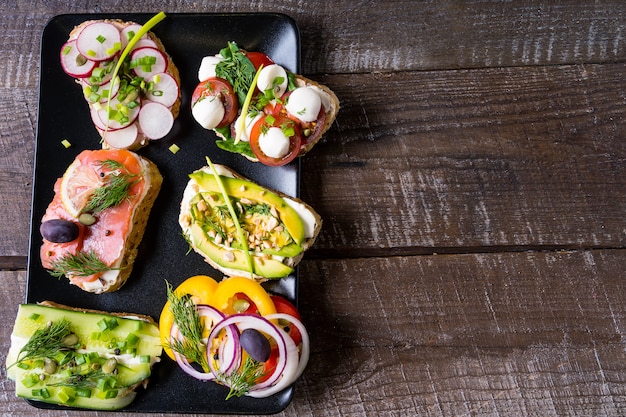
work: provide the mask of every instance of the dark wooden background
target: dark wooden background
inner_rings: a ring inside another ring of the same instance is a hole
[[[302,37],[302,72],[334,89],[342,102],[340,116],[325,138],[303,161],[302,198],[313,205],[325,220],[324,230],[301,266],[300,307],[314,343],[311,361],[284,416],[626,416],[626,96],[626,4],[622,1],[317,1],[148,1],[88,0],[69,5],[66,0],[19,0],[0,4],[0,194],[0,313],[0,359],[4,362],[14,315],[24,296],[37,100],[40,36],[45,23],[54,15],[65,13],[274,11],[288,14],[298,22]],[[95,413],[38,411],[17,398],[3,368],[0,383],[0,407],[4,416],[87,416]]]

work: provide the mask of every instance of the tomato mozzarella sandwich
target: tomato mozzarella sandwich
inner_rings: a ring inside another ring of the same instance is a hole
[[[80,153],[61,178],[56,181],[54,188],[55,194],[42,219],[40,229],[43,239],[40,254],[43,267],[49,270],[50,274],[57,277],[66,276],[72,284],[88,292],[99,293],[111,292],[120,288],[129,277],[145,230],[150,212],[162,184],[162,177],[154,163],[129,150],[87,150]]]
[[[66,73],[76,79],[90,108],[91,119],[103,140],[103,147],[134,150],[147,145],[152,140],[161,139],[169,133],[179,112],[181,95],[179,72],[160,39],[147,29],[165,15],[159,14],[145,25],[113,19],[85,21],[72,30],[67,41],[61,48],[60,56],[62,67]]]
[[[203,128],[215,131],[220,139],[216,143],[221,149],[240,154],[253,161],[272,166],[283,165],[308,152],[332,125],[339,111],[339,99],[328,87],[300,75],[293,74],[261,52],[251,52],[240,49],[232,42],[217,55],[203,58],[198,71],[199,83],[192,94],[191,105],[193,117]]]
[[[179,219],[183,233],[192,248],[212,266],[228,276],[246,276],[260,281],[285,277],[292,273],[305,251],[312,246],[321,228],[322,220],[312,207],[298,199],[261,186],[243,177],[227,166],[211,164],[193,172],[183,194]]]

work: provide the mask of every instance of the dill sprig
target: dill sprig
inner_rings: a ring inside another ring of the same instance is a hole
[[[227,47],[223,49],[219,52],[224,59],[217,64],[216,69],[216,75],[229,81],[233,87],[234,92],[237,94],[239,102],[244,103],[249,90],[254,78],[256,71],[252,63],[240,50],[235,42],[229,42]]]
[[[99,161],[100,165],[109,169],[109,173],[105,175],[104,182],[102,186],[94,190],[94,191],[83,211],[86,212],[98,213],[110,207],[116,206],[123,202],[128,196],[130,189],[136,182],[131,180],[138,175],[126,172],[122,172],[126,168],[120,163],[113,160],[107,160],[103,161]]]
[[[48,272],[53,276],[58,278],[64,275],[69,276],[88,276],[107,271],[116,268],[112,268],[103,262],[93,250],[88,252],[79,252],[76,254],[68,253],[54,260],[51,265],[51,268]]]
[[[45,327],[36,330],[26,344],[21,349],[15,362],[8,367],[10,367],[18,363],[28,360],[39,358],[49,358],[53,357],[60,352],[72,349],[63,343],[63,339],[71,333],[70,322],[62,318],[61,320],[48,323]]]
[[[170,308],[175,322],[183,336],[182,340],[171,340],[168,347],[183,356],[189,361],[198,363],[206,373],[210,371],[206,355],[206,346],[203,341],[204,325],[192,300],[189,295],[178,296],[173,290],[170,284],[166,281],[167,289],[167,297],[170,304]]]
[[[242,367],[237,371],[227,375],[222,373],[217,375],[217,380],[230,388],[225,400],[227,400],[235,396],[240,397],[246,394],[257,382],[264,374],[264,364],[254,360],[248,356],[245,361]]]

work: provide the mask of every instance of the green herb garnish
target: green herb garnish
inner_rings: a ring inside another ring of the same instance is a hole
[[[220,54],[224,59],[216,65],[216,75],[229,81],[232,86],[234,91],[237,95],[239,102],[243,103],[245,100],[253,80],[256,72],[252,63],[240,50],[235,42],[229,42],[227,47],[221,50]]]
[[[121,171],[126,169],[121,163],[113,160],[100,161],[100,165],[109,169],[109,173],[105,174],[103,186],[95,189],[87,204],[83,210],[85,212],[99,213],[108,208],[117,206],[127,198],[131,187],[136,183],[132,180],[136,175]]]
[[[43,328],[36,330],[27,343],[23,346],[18,355],[18,358],[15,363],[11,364],[8,368],[16,364],[29,360],[40,358],[48,358],[53,357],[60,352],[72,349],[63,343],[63,339],[71,333],[70,322],[64,319],[57,321],[51,322]]]
[[[205,372],[210,372],[210,370],[206,356],[206,346],[203,341],[203,337],[204,327],[194,303],[188,295],[180,297],[175,294],[170,284],[166,282],[167,288],[167,297],[170,304],[170,310],[174,318],[174,322],[178,327],[183,337],[183,340],[171,340],[168,347],[186,358],[191,362],[195,362],[199,364]]]
[[[248,356],[242,367],[239,371],[227,375],[225,374],[218,374],[216,377],[217,380],[230,387],[229,393],[226,397],[227,400],[233,397],[240,397],[246,394],[265,373],[263,363],[255,361]]]
[[[58,278],[64,275],[68,276],[88,276],[107,271],[116,268],[112,268],[99,259],[95,252],[91,251],[89,252],[80,252],[76,254],[67,253],[61,257],[54,260],[49,271],[50,275]]]

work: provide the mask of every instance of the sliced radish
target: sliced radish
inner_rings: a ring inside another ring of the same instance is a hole
[[[149,100],[160,103],[170,108],[175,103],[179,96],[179,86],[174,77],[167,73],[159,73],[151,77],[148,81],[149,88],[146,92],[146,98]]]
[[[100,118],[101,122],[105,127],[105,130],[115,130],[123,128],[134,122],[137,118],[141,110],[141,105],[128,106],[128,104],[122,103],[118,100],[118,94],[110,100],[110,106],[111,112],[107,111],[107,103],[100,105],[97,113]],[[108,129],[107,126],[107,118],[108,120]]]
[[[111,80],[113,71],[117,61],[115,60],[98,61],[96,67],[92,71],[92,72],[89,76],[84,79],[91,85],[101,85],[107,83]]]
[[[141,110],[139,113],[138,120],[141,131],[150,139],[155,140],[160,139],[168,134],[172,127],[173,126],[174,118],[169,108],[160,103],[150,101],[146,101],[142,106]]]
[[[110,59],[122,49],[120,32],[117,27],[110,23],[102,21],[97,21],[87,25],[82,29],[77,38],[77,46],[79,51],[88,58],[95,61],[101,61]]]
[[[99,114],[100,108],[99,106],[97,107],[90,106],[90,114],[92,121],[97,129],[100,131],[104,131],[106,128],[106,126]]]
[[[124,128],[103,132],[103,138],[106,143],[112,148],[121,149],[126,149],[131,147],[137,143],[140,139],[137,123],[133,123]]]
[[[142,26],[138,24],[132,24],[124,27],[121,31],[120,36],[121,34],[122,49],[124,49],[137,32],[141,29]],[[146,39],[149,37],[145,34],[139,39]]]
[[[158,49],[157,43],[151,39],[147,38],[143,39],[143,38],[136,42],[132,49],[133,50],[145,47],[149,47],[153,48]]]
[[[114,98],[119,90],[119,82],[113,83],[110,81],[102,85],[92,85],[87,82],[84,79],[80,81],[83,88],[83,93],[86,100],[91,104],[98,102],[102,104],[108,101],[109,97]]]
[[[95,61],[87,59],[84,55],[81,54],[76,46],[76,40],[70,40],[63,45],[60,52],[61,64],[64,71],[73,78],[83,78],[89,76],[97,64]]]
[[[166,72],[167,66],[167,58],[165,54],[156,48],[150,47],[143,47],[133,50],[131,53],[131,66],[136,74],[144,79],[148,79],[155,74]]]

